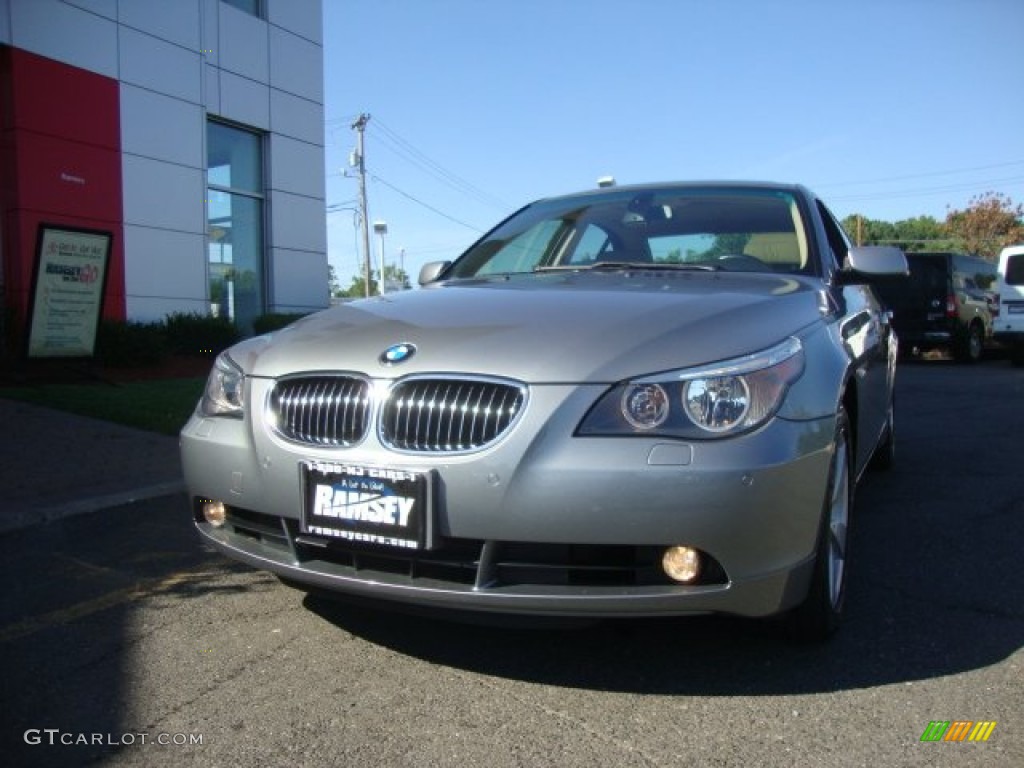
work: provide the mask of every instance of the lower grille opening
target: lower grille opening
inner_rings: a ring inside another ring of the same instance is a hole
[[[253,539],[294,553],[299,563],[314,570],[321,566],[330,571],[349,570],[353,577],[372,579],[374,574],[405,578],[412,584],[418,581],[491,589],[506,587],[555,586],[607,588],[676,585],[663,572],[661,561],[665,548],[659,546],[558,544],[521,542],[486,542],[474,539],[444,538],[437,549],[417,552],[390,550],[369,544],[298,534],[298,521],[229,506],[226,528],[238,536]],[[720,564],[704,552],[702,574],[692,586],[726,585],[728,578]]]
[[[470,586],[480,581],[488,588],[540,585],[552,586],[617,587],[668,585],[676,584],[666,576],[660,566],[664,548],[649,546],[611,545],[573,545],[502,542],[494,542],[492,559],[486,574],[480,574],[484,541],[448,538],[439,549],[417,553],[383,551],[370,545],[320,540],[316,545],[300,548],[300,561],[306,557],[352,568],[356,572],[376,572],[404,576],[411,580],[424,579]],[[705,556],[704,572],[695,585],[725,584],[725,572],[713,559]],[[299,542],[310,541],[308,537],[300,537]]]
[[[282,518],[237,507],[227,506],[226,511],[226,525],[237,535],[257,540],[265,544],[287,550],[289,549],[288,537],[285,533],[282,523]]]

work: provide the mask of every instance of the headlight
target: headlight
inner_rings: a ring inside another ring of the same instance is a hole
[[[201,412],[207,416],[228,416],[241,418],[244,410],[244,374],[225,352],[217,357],[208,379],[200,405]]]
[[[752,430],[762,425],[776,413],[789,387],[803,373],[804,359],[801,342],[795,338],[790,338],[774,347],[751,355],[698,368],[673,371],[622,383],[604,395],[587,415],[576,433],[580,435],[655,435],[694,439],[724,437]]]

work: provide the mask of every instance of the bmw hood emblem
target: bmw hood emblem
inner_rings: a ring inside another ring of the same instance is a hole
[[[416,353],[416,347],[410,343],[400,343],[389,347],[379,356],[379,362],[384,365],[390,366],[404,362],[411,358]]]

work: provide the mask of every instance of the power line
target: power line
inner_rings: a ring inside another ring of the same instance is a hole
[[[449,187],[471,198],[504,211],[511,207],[504,201],[474,185],[456,174],[450,171],[418,149],[377,118],[373,125],[373,134],[382,141],[385,147],[412,164],[418,167]]]
[[[452,222],[460,225],[479,233],[484,232],[479,228],[460,220],[428,204],[388,182],[375,174],[369,173],[370,178],[380,183],[413,202]]]
[[[848,202],[870,200],[884,200],[930,196],[935,195],[955,192],[991,189],[994,185],[1013,184],[1024,182],[1024,176],[1008,177],[940,186],[899,190],[887,193],[878,191],[872,192],[861,192],[845,195],[830,195],[828,200]]]
[[[857,181],[835,182],[815,185],[816,188],[829,188],[843,186],[856,186],[866,184],[874,184],[934,177],[953,175],[1024,165],[1024,160],[1016,160],[1002,163],[958,169],[931,172]]]

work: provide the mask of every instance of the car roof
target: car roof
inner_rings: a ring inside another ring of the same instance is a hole
[[[685,189],[732,190],[755,190],[788,192],[798,196],[810,196],[809,190],[800,184],[759,181],[729,180],[691,180],[672,182],[658,182],[612,186],[586,189],[575,193],[545,197],[535,202],[542,202],[583,197],[598,197],[625,192],[649,192]]]

